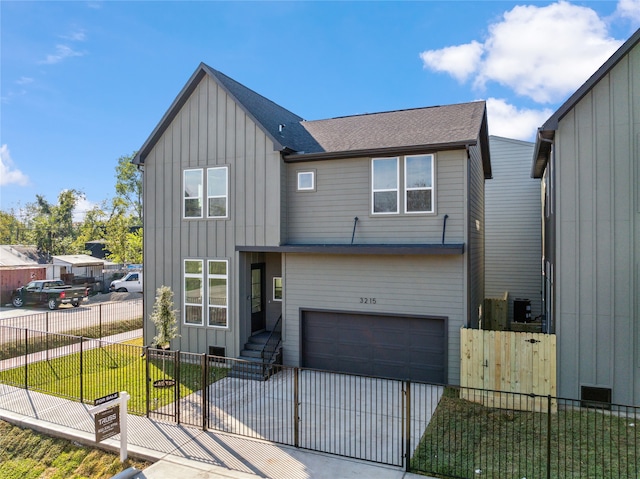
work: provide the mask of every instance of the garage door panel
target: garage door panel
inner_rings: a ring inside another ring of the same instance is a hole
[[[444,383],[446,370],[446,318],[401,317],[320,311],[303,311],[302,316],[302,364],[307,367],[360,374]]]

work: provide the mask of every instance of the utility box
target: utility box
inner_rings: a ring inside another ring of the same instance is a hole
[[[531,300],[527,299],[516,298],[514,301],[513,316],[513,321],[516,322],[527,323],[532,321],[531,314]]]

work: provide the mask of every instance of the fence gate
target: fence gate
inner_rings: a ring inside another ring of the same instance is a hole
[[[180,383],[179,379],[180,365],[180,351],[174,351],[148,348],[146,356],[147,384],[147,410],[150,418],[167,420],[179,422],[179,391]]]

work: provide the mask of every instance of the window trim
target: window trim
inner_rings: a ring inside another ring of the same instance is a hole
[[[283,292],[284,292],[282,280],[282,276],[274,276],[272,280],[272,284],[273,288],[272,290],[273,294],[273,301],[278,302],[282,302],[283,300]],[[276,288],[277,290],[276,283],[278,279],[280,282],[280,297],[279,299],[276,295]]]
[[[297,176],[296,191],[303,192],[316,192],[316,172],[315,168],[310,170],[300,170],[296,172]],[[311,187],[300,187],[300,179],[302,175],[308,175],[311,174],[311,183],[312,183]]]
[[[182,286],[183,292],[183,324],[186,326],[204,326],[204,259],[187,258],[183,260],[183,282]],[[186,278],[199,278],[201,283],[201,300],[200,304],[194,303],[187,303]],[[200,306],[201,310],[200,323],[187,322],[187,306]],[[187,273],[187,267],[186,269],[187,262],[199,262],[201,265],[201,274],[191,273]]]
[[[199,219],[203,218],[203,205],[204,187],[203,168],[190,168],[183,170],[182,199],[182,213],[183,219]],[[191,197],[192,196],[186,197],[186,182],[187,172],[200,172],[200,192],[199,196]],[[196,199],[200,200],[200,216],[186,216],[186,204],[187,200],[192,200]]]
[[[397,156],[393,157],[389,157],[371,158],[371,214],[377,216],[381,216],[396,215],[400,214],[400,157]],[[396,160],[396,188],[375,189],[375,168],[374,166],[376,161],[387,161],[390,160]],[[396,191],[396,210],[389,212],[375,212],[375,193],[380,192],[389,192],[392,191]]]
[[[435,213],[435,154],[420,154],[418,155],[405,155],[403,163],[404,173],[403,178],[404,176],[404,214],[410,215],[421,214],[431,214]],[[418,157],[430,157],[431,161],[431,186],[427,187],[411,188],[407,187],[407,160],[410,158],[416,158]],[[408,191],[430,191],[431,195],[431,210],[417,211],[408,211]]]
[[[229,325],[228,303],[229,303],[229,259],[207,259],[207,296],[207,327],[222,329],[228,329]],[[222,306],[218,305],[213,305],[214,307],[226,310],[225,319],[225,325],[211,324],[210,309],[212,306],[209,302],[210,296],[210,279],[224,279],[226,291],[225,290],[226,305]],[[209,265],[212,263],[225,263],[225,268],[226,274],[222,275],[209,273]]]
[[[207,219],[225,219],[229,217],[229,170],[228,166],[217,166],[207,168],[206,184],[207,188],[207,202],[206,206],[207,214]],[[209,196],[209,172],[215,170],[219,170],[221,169],[225,170],[225,191],[224,195],[219,195]],[[210,214],[210,209],[209,200],[213,198],[225,198],[225,216],[215,216]]]

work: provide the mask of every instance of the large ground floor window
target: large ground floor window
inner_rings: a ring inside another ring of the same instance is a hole
[[[216,327],[227,327],[228,269],[228,260],[207,260],[206,281],[205,283],[205,260],[199,259],[184,259],[184,325],[205,325]],[[207,308],[204,307],[204,298],[207,298]]]

